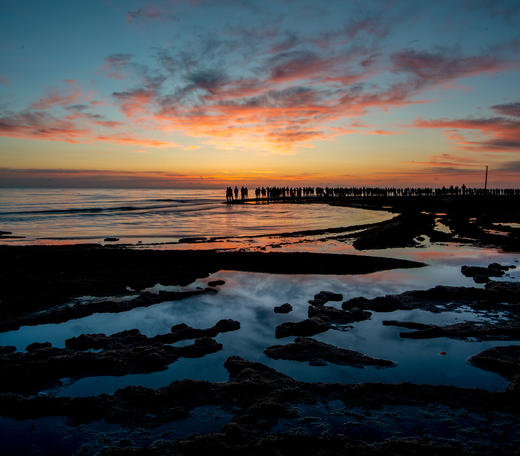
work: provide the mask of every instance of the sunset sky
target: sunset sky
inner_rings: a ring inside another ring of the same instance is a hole
[[[490,165],[490,186],[517,186],[520,182],[520,1],[470,0],[433,1],[367,0],[350,1],[284,0],[101,0],[79,1],[1,0],[0,11],[0,186],[215,187],[228,185],[455,185],[482,186],[484,165]]]

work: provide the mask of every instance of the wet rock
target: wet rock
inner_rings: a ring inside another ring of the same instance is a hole
[[[0,330],[15,329],[23,325],[32,325],[46,323],[56,323],[79,318],[90,315],[94,313],[114,313],[123,312],[138,307],[145,307],[166,301],[173,301],[183,299],[192,296],[209,292],[216,293],[215,289],[208,288],[204,290],[193,290],[178,292],[171,292],[161,291],[157,294],[148,292],[144,292],[132,299],[127,300],[109,301],[103,300],[96,302],[89,302],[88,305],[78,303],[71,306],[66,305],[51,308],[41,312],[23,314],[17,317],[0,320]]]
[[[362,310],[357,307],[353,307],[347,310],[342,310],[329,306],[320,306],[322,307],[309,306],[308,311],[308,318],[318,318],[339,324],[346,324],[369,319],[371,316],[371,312]]]
[[[292,311],[293,309],[292,305],[288,303],[287,303],[282,304],[282,305],[274,307],[274,309],[273,309],[275,313],[288,313]]]
[[[513,391],[499,392],[431,385],[365,383],[351,385],[341,384],[299,382],[265,365],[232,356],[224,364],[229,373],[229,381],[216,383],[192,380],[178,380],[163,388],[153,389],[135,386],[123,388],[110,395],[105,394],[93,397],[55,397],[47,395],[26,397],[15,394],[0,394],[0,408],[2,415],[19,419],[40,417],[52,415],[68,417],[74,425],[102,420],[127,426],[154,427],[187,418],[192,410],[202,406],[221,407],[233,414],[232,422],[223,427],[222,434],[198,435],[155,447],[108,450],[104,454],[184,454],[193,456],[198,454],[227,455],[251,454],[257,456],[271,454],[282,455],[305,454],[371,455],[386,454],[461,456],[465,454],[460,448],[446,453],[438,440],[433,446],[421,447],[415,444],[411,449],[391,441],[393,446],[389,447],[388,439],[378,454],[373,443],[360,442],[356,452],[340,445],[352,444],[352,439],[342,440],[338,447],[337,434],[319,434],[325,437],[319,441],[309,440],[308,434],[291,434],[290,440],[276,443],[280,433],[268,433],[279,418],[284,418],[283,427],[290,423],[297,427],[302,425],[295,410],[304,410],[301,404],[329,404],[334,401],[334,414],[350,415],[357,408],[359,424],[374,424],[375,418],[377,428],[388,427],[395,429],[395,417],[399,415],[400,429],[406,429],[407,435],[420,437],[444,423],[462,410],[471,418],[464,429],[479,434],[479,442],[483,436],[481,430],[475,430],[475,415],[484,425],[484,432],[499,415],[501,429],[517,429],[518,395]],[[517,432],[500,433],[499,445],[502,452],[505,442],[516,443]],[[403,408],[427,411],[429,418],[416,425],[417,414],[403,414]],[[390,408],[391,415],[380,412],[384,406]],[[497,447],[492,447],[486,454],[491,456]],[[488,433],[496,440],[496,435],[490,429]],[[431,418],[437,412],[437,419]]]
[[[272,399],[267,399],[256,402],[247,409],[244,414],[242,414],[234,421],[240,425],[254,425],[255,428],[262,428],[268,430],[281,418],[296,418],[299,416],[297,411],[293,408]]]
[[[10,354],[16,351],[16,347],[14,346],[0,346],[0,355],[9,354]]]
[[[505,273],[507,271],[512,268],[516,268],[513,266],[501,265],[497,263],[491,263],[488,267],[466,266],[466,265],[461,267],[461,272],[464,276],[468,277],[472,277],[476,283],[484,283],[489,282],[491,277],[502,277]]]
[[[43,349],[51,348],[52,346],[53,345],[49,342],[45,342],[41,343],[34,342],[36,343],[29,344],[26,348],[25,350],[28,352],[30,352]]]
[[[517,389],[520,385],[518,381],[520,377],[520,346],[516,345],[511,346],[504,346],[491,348],[469,358],[469,362],[475,366],[485,370],[494,372],[512,381],[509,389]]]
[[[119,238],[115,237],[108,237],[104,238],[104,241],[107,242],[114,242],[119,241]]]
[[[489,292],[489,298],[495,301],[504,301],[510,303],[516,303],[520,302],[520,283],[516,282],[503,282],[489,281],[485,286],[485,290]]]
[[[182,238],[177,241],[180,243],[197,243],[204,242],[208,241],[208,238],[204,237],[188,237],[186,238]]]
[[[511,282],[491,282],[486,284],[485,289],[469,287],[437,286],[427,290],[413,290],[393,295],[387,295],[369,299],[362,297],[353,298],[342,303],[342,309],[347,310],[353,307],[380,312],[391,312],[397,310],[404,310],[421,309],[436,313],[443,311],[456,309],[462,304],[481,310],[502,310],[516,312],[518,306],[512,306],[520,303],[520,284]]]
[[[380,223],[378,226],[368,229],[359,234],[358,238],[354,241],[353,245],[357,250],[374,249],[381,249],[393,247],[411,247],[419,245],[415,239],[420,235],[433,233],[435,224],[434,217],[432,214],[426,214],[421,211],[408,211],[388,221]]]
[[[208,286],[212,287],[224,285],[225,283],[225,281],[223,280],[213,280],[208,282]]]
[[[184,340],[204,338],[205,337],[215,337],[221,333],[237,330],[241,327],[239,322],[231,319],[225,319],[217,322],[214,326],[204,329],[199,329],[193,328],[183,323],[176,325],[172,327],[170,333],[162,334],[149,338],[142,334],[136,329],[124,331],[108,336],[104,334],[85,334],[65,340],[66,347],[78,350],[97,349],[113,349],[130,348],[134,346],[147,345],[156,343],[163,344],[169,344]]]
[[[316,300],[320,300],[325,302],[330,301],[341,301],[343,298],[342,294],[332,292],[328,291],[321,291],[313,297]]]
[[[281,338],[291,336],[311,336],[328,330],[331,326],[329,321],[317,317],[313,317],[299,322],[289,322],[283,323],[276,327],[276,337]]]
[[[278,345],[267,348],[264,352],[269,358],[302,361],[306,361],[313,365],[324,365],[320,363],[327,362],[342,365],[347,365],[360,368],[367,365],[382,367],[392,367],[396,365],[394,362],[386,360],[371,357],[355,351],[344,349],[308,338],[298,336],[292,344],[282,345]]]
[[[221,350],[223,346],[210,338],[197,339],[192,345],[176,347],[158,342],[141,334],[136,330],[120,332],[109,339],[108,345],[99,352],[88,352],[71,348],[54,348],[47,344],[36,344],[24,353],[1,354],[0,362],[0,391],[11,391],[32,392],[53,386],[62,378],[80,378],[88,376],[119,375],[150,372],[162,370],[181,357],[199,357]],[[89,338],[72,343],[83,347],[88,346]],[[96,342],[103,338],[93,338]]]
[[[65,345],[67,348],[71,348],[79,350],[98,349],[106,348],[110,343],[110,338],[104,334],[100,333],[101,334],[85,334],[65,340]]]
[[[394,326],[417,330],[431,329],[434,325],[425,324],[416,322],[408,322],[392,320],[385,320],[381,323],[385,326]]]
[[[466,322],[446,326],[426,325],[426,327],[417,331],[411,332],[401,333],[399,337],[414,339],[425,339],[443,337],[462,339],[474,338],[478,340],[520,340],[520,323],[493,324],[489,323],[484,323]],[[403,322],[401,322],[396,326],[403,326]]]

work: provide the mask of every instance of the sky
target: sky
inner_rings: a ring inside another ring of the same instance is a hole
[[[489,187],[518,187],[520,182],[520,0],[327,0],[90,0],[86,2],[26,0],[1,0],[0,9],[0,187],[220,187],[228,185],[320,185],[435,186],[450,185],[483,186],[485,165],[489,165]]]

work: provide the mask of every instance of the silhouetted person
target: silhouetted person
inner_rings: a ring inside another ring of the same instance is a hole
[[[233,200],[233,192],[231,187],[227,187],[226,190],[226,199],[228,202]]]

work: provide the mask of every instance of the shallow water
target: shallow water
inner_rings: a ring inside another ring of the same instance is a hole
[[[58,324],[38,325],[0,334],[0,345],[14,344],[21,350],[34,341],[51,341],[56,347],[64,346],[65,339],[84,333],[114,333],[135,327],[148,336],[169,332],[171,326],[182,322],[197,328],[209,327],[225,317],[241,321],[241,330],[218,335],[215,339],[224,345],[223,350],[199,359],[180,359],[161,372],[113,377],[91,377],[72,382],[65,380],[63,385],[48,393],[62,395],[84,396],[112,392],[124,386],[138,384],[150,387],[162,387],[177,379],[190,378],[215,381],[226,381],[228,376],[223,364],[229,356],[237,355],[249,360],[262,362],[299,380],[354,383],[366,381],[430,383],[499,390],[506,388],[507,381],[498,375],[473,367],[466,362],[467,358],[493,346],[512,345],[511,341],[470,342],[442,338],[427,340],[401,339],[398,334],[409,330],[381,325],[383,320],[411,320],[425,323],[446,324],[470,320],[485,320],[490,317],[463,308],[458,312],[431,313],[420,310],[373,313],[371,320],[355,323],[344,331],[332,330],[314,336],[317,340],[397,362],[398,367],[382,369],[367,367],[363,369],[333,365],[318,367],[295,361],[272,360],[263,353],[268,346],[293,342],[293,338],[275,339],[275,326],[286,321],[299,321],[307,317],[308,300],[322,289],[342,293],[345,300],[357,296],[372,297],[414,289],[426,289],[439,284],[473,286],[474,282],[460,273],[460,266],[470,260],[471,264],[488,264],[491,260],[513,265],[518,256],[468,247],[456,250],[460,255],[448,255],[448,246],[431,247],[429,267],[392,270],[363,275],[328,276],[310,275],[282,275],[221,271],[192,285],[202,285],[209,280],[222,279],[226,281],[217,295],[199,295],[181,301],[169,302],[116,314],[98,314]],[[287,315],[274,314],[273,307],[289,301],[295,308]],[[408,250],[416,254],[416,249],[391,249],[386,256],[409,257]],[[328,303],[337,306],[341,303]]]

